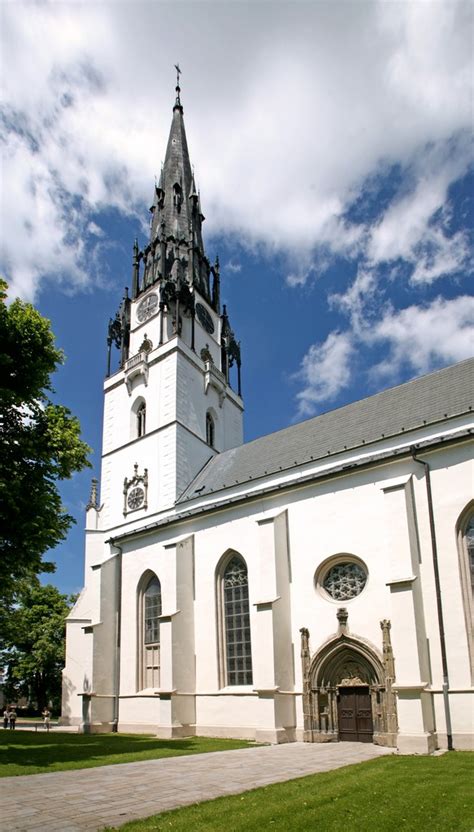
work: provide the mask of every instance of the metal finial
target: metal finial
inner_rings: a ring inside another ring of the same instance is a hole
[[[179,65],[179,63],[178,63],[174,65],[176,70],[177,75],[176,90],[176,105],[181,106],[180,95],[181,90],[180,85],[180,74],[182,74]]]

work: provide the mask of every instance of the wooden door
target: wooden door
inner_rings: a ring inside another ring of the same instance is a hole
[[[370,692],[368,687],[349,687],[338,689],[338,714],[339,740],[347,741],[372,742],[373,734],[373,727],[371,701]]]

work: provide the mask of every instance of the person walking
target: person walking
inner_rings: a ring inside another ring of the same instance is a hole
[[[9,727],[10,713],[8,706],[7,705],[4,709],[3,716],[3,726],[5,730]]]
[[[10,730],[15,730],[16,721],[17,717],[16,711],[14,707],[12,707],[9,714],[9,726]]]
[[[44,728],[49,731],[50,725],[50,723],[51,713],[47,707],[45,707],[42,713],[43,721]]]

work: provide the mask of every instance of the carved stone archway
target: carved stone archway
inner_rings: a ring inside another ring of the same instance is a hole
[[[303,679],[304,741],[311,742],[339,741],[338,706],[339,690],[351,687],[369,690],[372,714],[373,732],[373,743],[395,748],[397,736],[396,699],[392,689],[395,680],[393,656],[390,639],[390,622],[386,620],[381,622],[383,649],[382,655],[366,641],[349,633],[347,625],[347,610],[339,609],[337,615],[339,622],[338,632],[331,638],[311,657],[309,646],[309,631],[304,627],[301,632]]]

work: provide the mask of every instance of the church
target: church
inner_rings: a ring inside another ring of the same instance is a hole
[[[403,753],[429,753],[438,748],[472,748],[474,525],[472,448],[474,360],[468,360],[244,444],[240,345],[221,300],[219,263],[207,260],[202,235],[203,212],[189,157],[178,81],[165,160],[153,194],[149,243],[142,250],[134,243],[131,292],[126,294],[108,332],[109,366],[104,385],[104,414],[101,480],[93,480],[86,514],[85,585],[67,620],[62,721],[86,732],[147,732],[163,738],[191,736],[236,737],[265,742],[369,742],[396,748]],[[112,372],[111,353],[116,346],[120,353],[119,369]]]

